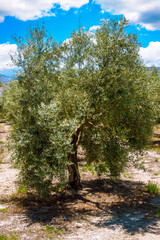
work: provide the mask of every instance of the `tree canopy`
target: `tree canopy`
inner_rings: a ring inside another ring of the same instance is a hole
[[[18,47],[18,54],[11,59],[20,69],[16,78],[4,92],[3,99],[4,110],[12,126],[10,137],[10,145],[14,161],[20,166],[22,181],[29,186],[36,189],[41,197],[51,193],[53,177],[57,177],[64,182],[69,171],[69,184],[76,189],[81,189],[77,155],[78,148],[80,144],[85,152],[87,164],[92,163],[99,174],[106,173],[112,177],[119,177],[129,162],[136,163],[139,155],[146,144],[152,132],[152,128],[155,122],[157,107],[157,91],[158,81],[154,74],[147,72],[139,55],[139,43],[136,35],[127,33],[126,28],[128,24],[125,18],[118,21],[104,21],[95,34],[87,31],[82,28],[72,32],[71,38],[62,43],[58,44],[49,36],[43,27],[31,28],[25,42],[21,39],[16,39]]]

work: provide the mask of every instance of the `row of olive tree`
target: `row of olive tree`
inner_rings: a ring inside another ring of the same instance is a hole
[[[53,176],[64,182],[69,171],[69,184],[76,189],[82,189],[77,158],[77,149],[80,144],[85,151],[87,162],[95,164],[98,172],[107,171],[111,177],[118,177],[129,162],[137,163],[136,159],[147,142],[153,127],[157,110],[157,101],[158,77],[146,70],[139,56],[139,44],[134,34],[127,34],[126,29],[128,23],[124,18],[119,21],[105,21],[94,35],[82,28],[72,33],[71,38],[58,45],[53,39],[48,36],[44,28],[38,27],[31,29],[25,40],[17,39],[18,53],[11,59],[20,70],[16,78],[4,92],[3,101],[7,119],[11,122],[12,126],[10,137],[10,144],[13,160],[20,166],[22,181],[27,185],[37,190],[40,196],[45,196],[51,193]]]

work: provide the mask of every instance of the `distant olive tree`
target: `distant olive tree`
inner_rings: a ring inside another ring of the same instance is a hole
[[[51,193],[53,177],[57,177],[64,182],[69,171],[69,184],[77,190],[82,188],[78,166],[78,160],[77,156],[78,148],[81,145],[85,151],[86,159],[88,164],[93,163],[98,173],[105,172],[113,178],[119,177],[121,173],[129,162],[137,163],[137,159],[147,142],[152,132],[157,109],[157,97],[155,79],[153,74],[147,72],[139,55],[139,45],[136,34],[127,34],[126,29],[128,23],[124,18],[119,21],[105,21],[97,31],[95,35],[81,28],[77,31],[73,31],[71,38],[61,44],[57,44],[53,39],[48,36],[44,28],[38,27],[31,29],[25,40],[16,40],[18,47],[18,55],[12,60],[21,69],[14,82],[5,90],[3,98],[4,108],[7,116],[12,125],[12,130],[10,136],[10,144],[15,162],[19,164],[21,171],[21,177],[25,184],[36,189],[40,196],[46,196]]]

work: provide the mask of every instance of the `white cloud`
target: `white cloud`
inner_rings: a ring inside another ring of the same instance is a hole
[[[160,29],[160,0],[151,0],[153,1],[145,0],[96,0],[96,3],[102,4],[101,5],[102,9],[116,15],[121,14],[122,14],[129,20],[137,24],[140,24],[147,29],[150,30]]]
[[[96,25],[91,27],[90,26],[89,31],[95,31],[101,27],[98,25]]]
[[[60,4],[62,9],[67,10],[68,10],[72,7],[77,8],[79,8],[83,5],[88,3],[90,1],[88,0],[56,0],[52,1],[52,2]]]
[[[15,67],[13,66],[10,58],[10,54],[9,53],[15,54],[13,53],[15,53],[17,49],[17,45],[15,44],[3,43],[5,44],[0,44],[0,70],[5,70],[10,69]]]
[[[148,47],[145,48],[141,47],[140,50],[140,54],[142,58],[143,60],[144,58],[144,63],[149,67],[154,65],[158,67],[160,67],[160,42],[150,42]]]
[[[88,0],[83,0],[79,1],[73,0],[0,0],[0,22],[4,21],[5,16],[14,16],[19,19],[24,21],[28,20],[32,20],[40,18],[44,16],[54,16],[54,15],[51,11],[51,10],[54,6],[54,4],[59,4],[62,9],[67,11],[68,10],[73,7],[78,8],[79,8],[83,5],[88,3],[90,1]]]

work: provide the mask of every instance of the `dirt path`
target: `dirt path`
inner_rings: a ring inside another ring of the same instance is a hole
[[[14,193],[16,190],[16,184],[15,184],[17,180],[18,170],[13,168],[10,162],[10,156],[7,151],[5,147],[6,138],[9,130],[9,125],[5,123],[1,123],[0,126],[0,159],[2,163],[0,165],[0,196],[10,195]]]
[[[4,148],[9,125],[4,123],[0,125],[0,157],[1,161],[0,166],[0,240],[29,240],[33,239],[37,240],[41,239],[70,240],[125,240],[145,240],[160,239],[160,195],[149,194],[145,189],[145,185],[150,181],[156,182],[160,186],[160,155],[154,151],[147,151],[144,157],[146,172],[132,168],[127,169],[120,181],[115,182],[111,182],[105,177],[99,179],[89,171],[84,171],[81,169],[82,180],[84,189],[77,193],[70,189],[61,193],[53,194],[52,199],[45,202],[38,202],[32,195],[28,197],[22,193],[17,193],[17,184],[18,170],[12,167],[9,161],[9,154]]]

